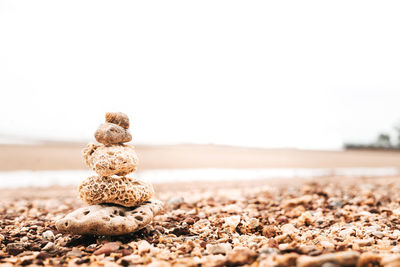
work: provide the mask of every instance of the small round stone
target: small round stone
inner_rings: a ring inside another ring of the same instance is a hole
[[[112,123],[103,123],[105,124],[101,124],[95,133],[94,138],[100,143],[108,145],[111,144],[115,144],[129,142],[132,140],[132,137],[128,130],[122,127]]]
[[[120,126],[126,129],[128,129],[130,125],[129,123],[129,119],[127,115],[121,112],[107,112],[105,116],[105,118],[106,122],[115,124]]]

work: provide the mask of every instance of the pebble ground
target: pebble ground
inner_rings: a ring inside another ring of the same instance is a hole
[[[133,234],[115,237],[62,235],[55,230],[54,221],[72,210],[85,205],[78,199],[76,187],[0,190],[0,264],[5,266],[28,265],[51,266],[138,266],[142,265],[157,266],[297,266],[308,267],[321,266],[325,267],[340,266],[400,266],[400,177],[382,178],[348,178],[332,177],[316,179],[294,179],[234,182],[161,184],[155,185],[156,197],[165,202],[165,214],[156,217],[154,223]]]

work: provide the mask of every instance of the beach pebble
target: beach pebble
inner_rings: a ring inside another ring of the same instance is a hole
[[[152,247],[152,245],[148,242],[146,240],[142,240],[138,242],[138,253],[141,255],[150,251]]]
[[[380,260],[380,262],[381,266],[390,267],[399,267],[400,265],[400,255],[388,255],[384,257]]]
[[[150,267],[169,267],[172,265],[166,261],[161,261],[155,260],[157,261],[153,261],[148,265],[146,266]]]
[[[117,242],[110,242],[106,243],[100,248],[93,253],[94,255],[109,254],[116,251],[120,248],[121,243]]]
[[[131,207],[139,205],[148,200],[153,196],[154,190],[151,184],[143,182],[142,181],[127,177],[115,177],[97,176],[93,176],[84,180],[79,187],[80,198],[90,205],[110,203],[121,205],[127,207]]]
[[[355,239],[352,241],[355,245],[356,244],[361,247],[368,246],[372,245],[374,243],[374,239],[372,238],[368,239]]]
[[[248,226],[250,229],[254,229],[258,227],[260,224],[259,220],[256,218],[251,218],[248,222]]]
[[[334,208],[342,208],[344,205],[343,201],[342,201],[338,199],[330,199],[328,203],[329,205],[330,206]]]
[[[49,241],[54,241],[55,239],[54,233],[50,230],[45,231],[42,235],[43,239]]]
[[[296,261],[299,256],[298,254],[294,253],[288,253],[286,254],[280,255],[276,255],[275,258],[276,264],[273,265],[275,266],[294,266],[296,265]],[[269,266],[271,266],[270,264]]]
[[[118,260],[117,263],[120,264],[115,266],[138,266],[142,263],[144,259],[139,255],[134,254],[130,254],[132,255],[125,256]],[[147,266],[149,266],[148,264]]]
[[[94,136],[96,140],[100,143],[107,145],[114,144],[129,142],[132,140],[132,136],[127,129],[125,129],[122,127],[112,123],[105,123],[100,125],[96,131]]]
[[[56,222],[56,227],[58,231],[65,233],[77,234],[82,235],[88,234],[99,235],[120,235],[134,232],[143,228],[153,220],[154,216],[158,214],[163,210],[163,206],[162,202],[155,200],[151,200],[138,207],[128,208],[120,206],[114,206],[105,204],[99,205],[93,205],[77,209]]]
[[[220,243],[216,244],[207,244],[206,246],[206,250],[208,254],[222,254],[227,255],[232,249],[231,245],[228,243]]]
[[[301,225],[312,225],[314,221],[314,219],[309,211],[305,212],[298,218],[298,224]]]
[[[240,223],[241,217],[240,215],[236,215],[234,216],[226,217],[224,226],[229,229],[233,232],[235,231],[235,229],[238,225]]]
[[[170,199],[169,199],[167,203],[169,205],[178,205],[183,203],[184,201],[185,200],[181,197],[174,197]]]
[[[91,143],[86,146],[82,153],[85,161],[86,165],[94,170],[98,175],[103,176],[110,176],[114,175],[123,176],[135,171],[136,171],[136,168],[138,160],[133,146],[127,145],[111,145],[113,146],[96,145]]]
[[[325,263],[320,266],[323,267],[340,267],[340,265],[334,263],[328,262]]]
[[[299,232],[298,231],[293,224],[286,224],[281,227],[281,229],[282,233],[291,235],[292,234],[297,233],[295,232]]]
[[[321,266],[326,263],[330,263],[335,264],[341,266],[354,266],[356,265],[360,255],[360,253],[355,251],[345,251],[343,252],[333,253],[320,255],[320,256],[313,257],[309,256],[300,256],[297,260],[297,266],[300,267],[316,267]]]
[[[343,238],[347,238],[351,236],[355,236],[356,232],[355,230],[351,228],[346,228],[348,229],[344,229],[339,232],[338,235],[339,236]]]
[[[236,266],[253,263],[256,259],[257,257],[257,253],[253,251],[246,247],[236,247],[228,254],[227,259],[227,265],[230,266]]]
[[[398,247],[393,247],[390,251],[393,253],[400,253],[400,246],[396,246]]]
[[[125,129],[128,129],[130,125],[129,123],[129,119],[127,115],[121,112],[107,112],[105,115],[105,121],[109,123],[115,124]]]
[[[306,195],[304,196],[287,200],[284,201],[283,205],[287,207],[292,206],[303,205],[311,202],[313,199],[312,195]]]
[[[43,260],[47,259],[48,258],[52,256],[47,252],[43,251],[42,251],[36,255],[36,259]]]
[[[276,230],[274,226],[272,225],[267,225],[263,227],[262,231],[262,235],[268,238],[274,237],[276,234]]]
[[[328,241],[324,240],[325,241],[321,241],[320,243],[324,248],[329,249],[334,249],[335,247],[336,246],[332,243]]]
[[[6,251],[11,255],[17,255],[25,250],[23,244],[21,243],[8,243],[6,247]]]
[[[44,251],[54,251],[56,248],[55,244],[53,242],[49,242],[41,249]]]
[[[372,235],[377,237],[380,238],[384,237],[385,236],[383,232],[379,231],[372,231],[371,233]]]
[[[75,247],[71,249],[71,251],[67,253],[67,256],[77,257],[78,258],[82,257],[82,252],[79,248]]]
[[[279,252],[280,251],[276,248],[272,248],[267,246],[264,246],[262,247],[257,251],[261,254],[268,254],[266,255],[273,254],[278,254]]]

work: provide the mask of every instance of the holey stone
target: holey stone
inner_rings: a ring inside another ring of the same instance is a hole
[[[154,192],[153,186],[151,184],[135,179],[127,177],[105,177],[93,176],[84,180],[79,187],[80,198],[89,204],[100,204],[109,203],[121,205],[127,207],[137,206],[148,200],[153,196]]]
[[[141,206],[129,208],[125,207],[106,204],[98,205],[93,205],[77,209],[56,222],[56,227],[59,232],[82,235],[88,234],[109,236],[126,234],[134,232],[143,228],[150,223],[156,215],[162,212],[163,208],[162,202],[155,200],[144,202]]]
[[[129,145],[114,145],[108,146],[102,145],[98,145],[91,143],[84,148],[82,152],[86,165],[94,170],[98,175],[103,176],[109,176],[114,175],[123,176],[135,171],[137,165],[138,159],[133,146]]]

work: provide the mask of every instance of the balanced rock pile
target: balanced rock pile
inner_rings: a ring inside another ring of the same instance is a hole
[[[61,232],[74,234],[119,235],[130,233],[138,230],[144,227],[152,221],[154,217],[162,211],[163,205],[159,200],[151,200],[154,190],[151,184],[125,176],[135,171],[137,164],[137,157],[133,146],[122,143],[131,141],[132,137],[128,130],[129,126],[129,118],[124,113],[106,113],[106,123],[100,125],[95,134],[95,138],[100,144],[89,143],[83,151],[83,156],[86,164],[96,172],[99,176],[92,176],[83,181],[79,187],[80,198],[90,206],[77,209],[56,222],[56,228]]]

